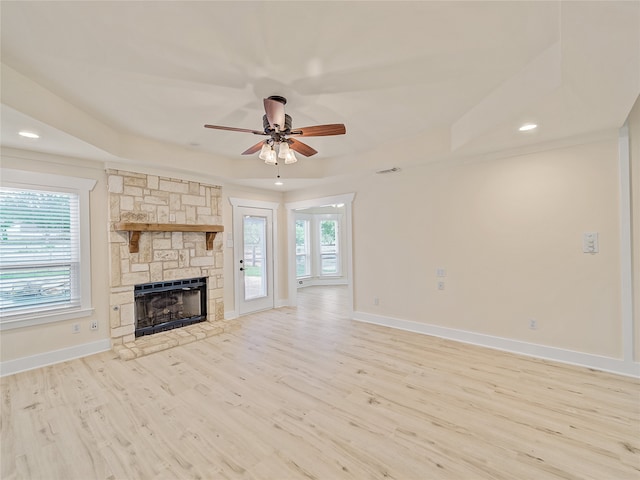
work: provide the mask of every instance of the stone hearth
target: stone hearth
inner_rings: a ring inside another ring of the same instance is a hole
[[[135,341],[122,344],[114,345],[113,349],[122,360],[129,360],[174,347],[180,345],[184,345],[199,340],[231,331],[237,327],[237,324],[233,323],[219,321],[213,322],[208,321],[176,329],[136,338]]]

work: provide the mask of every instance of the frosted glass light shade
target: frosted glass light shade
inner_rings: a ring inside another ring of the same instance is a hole
[[[281,142],[279,148],[279,152],[278,157],[282,159],[286,159],[287,154],[290,152],[290,148],[287,142]]]
[[[276,153],[274,149],[272,147],[267,154],[265,161],[266,164],[271,165],[276,165],[277,163]]]
[[[259,156],[259,158],[266,161],[267,160],[267,156],[268,154],[271,150],[270,146],[265,142],[262,147]]]
[[[297,158],[295,156],[293,150],[289,150],[285,157],[285,164],[292,164],[297,162]]]

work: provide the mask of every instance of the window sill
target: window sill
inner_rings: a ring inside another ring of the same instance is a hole
[[[94,312],[94,308],[77,308],[66,310],[20,314],[5,317],[0,320],[0,331],[16,329],[52,323],[78,318],[91,316]]]

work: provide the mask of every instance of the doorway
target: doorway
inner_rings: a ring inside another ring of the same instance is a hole
[[[355,193],[347,194],[289,203],[286,204],[287,213],[289,254],[288,263],[288,289],[289,305],[296,306],[298,287],[306,281],[304,272],[309,272],[307,276],[312,285],[346,285],[349,311],[353,311],[352,221],[352,205]],[[310,242],[301,241],[304,231],[309,232]],[[340,215],[329,212],[339,207]],[[317,243],[314,254],[313,242]]]

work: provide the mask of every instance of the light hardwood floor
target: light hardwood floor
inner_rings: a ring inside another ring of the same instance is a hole
[[[1,479],[50,479],[270,479],[547,479],[640,479],[640,382],[631,379],[351,321],[344,315],[344,287],[312,287],[301,292],[299,309],[284,308],[244,317],[235,331],[130,361],[119,360],[110,352],[3,378],[2,382]]]

